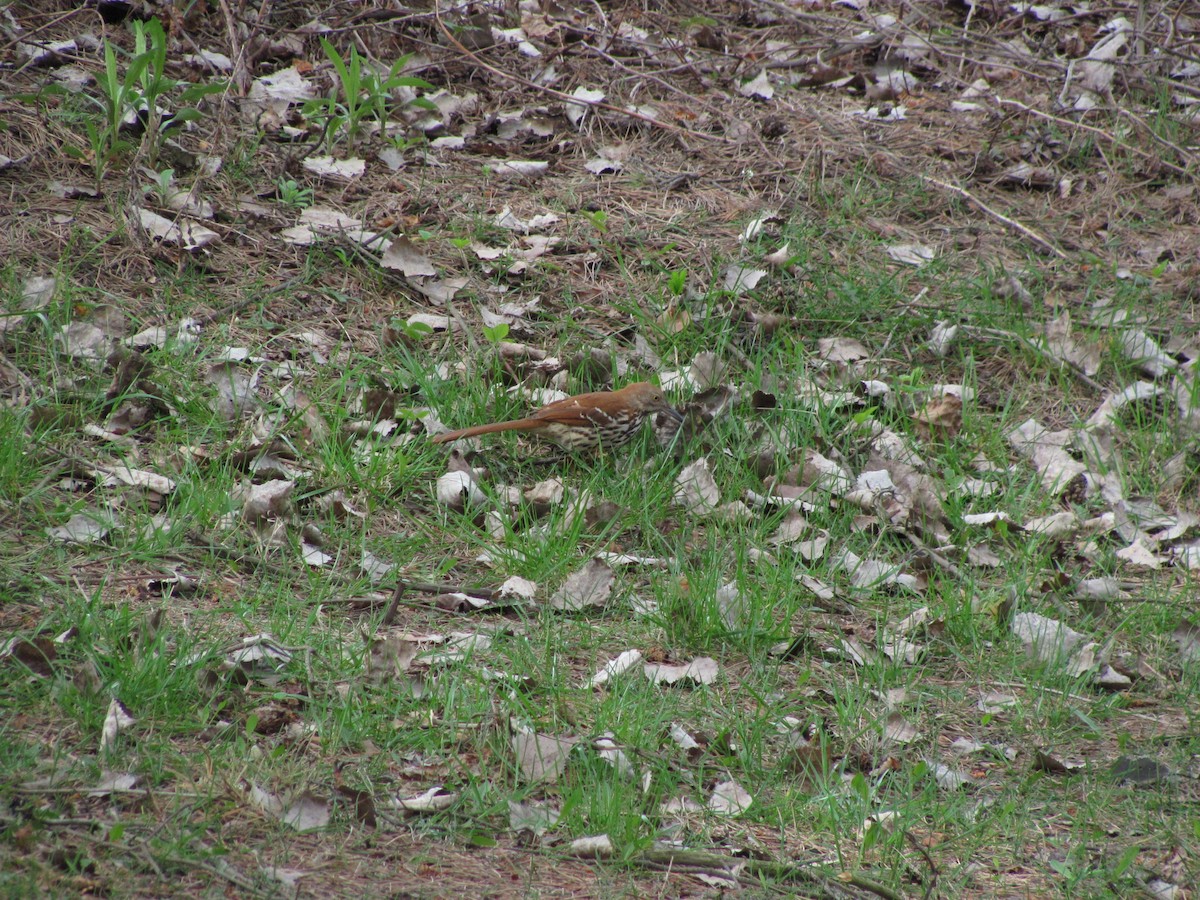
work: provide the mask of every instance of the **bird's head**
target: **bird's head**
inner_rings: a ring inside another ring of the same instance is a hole
[[[683,417],[675,407],[668,401],[660,387],[649,382],[639,382],[627,386],[620,392],[626,395],[624,399],[640,411],[646,414],[664,412],[681,421]]]

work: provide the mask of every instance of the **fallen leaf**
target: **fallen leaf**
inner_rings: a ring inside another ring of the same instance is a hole
[[[719,815],[732,816],[737,816],[749,808],[753,801],[752,796],[734,780],[718,783],[714,788],[707,805],[710,810]]]
[[[427,256],[406,236],[400,236],[391,241],[381,256],[380,263],[384,268],[400,271],[406,278],[437,275],[437,270]]]
[[[518,768],[525,781],[553,783],[565,772],[571,750],[578,742],[577,738],[540,734],[527,730],[514,731],[512,738],[512,746]]]
[[[715,660],[708,657],[700,657],[686,664],[670,665],[659,663],[650,663],[645,665],[643,670],[646,677],[654,684],[675,684],[684,680],[703,685],[712,683],[716,678],[719,668]]]
[[[612,590],[613,580],[613,571],[602,559],[594,558],[583,567],[570,575],[563,584],[550,598],[551,607],[558,610],[577,611],[586,607],[601,607],[607,602]]]

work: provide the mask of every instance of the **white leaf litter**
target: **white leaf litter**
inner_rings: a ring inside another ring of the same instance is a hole
[[[228,72],[232,70],[233,63],[229,57],[221,52],[201,49],[196,53],[185,57],[184,61],[188,64],[202,69],[207,68],[217,72]]]
[[[1016,613],[1009,629],[1024,643],[1029,654],[1040,661],[1050,663],[1066,663],[1067,674],[1076,677],[1094,669],[1096,664],[1095,656],[1096,644],[1085,635],[1075,631],[1058,621],[1033,613]]]
[[[858,362],[870,358],[870,352],[860,340],[848,337],[834,337],[832,338],[819,338],[817,344],[819,358],[832,363],[846,365]]]
[[[1115,73],[1114,61],[1127,43],[1129,34],[1133,32],[1133,25],[1124,16],[1111,20],[1099,29],[1098,33],[1103,35],[1075,70],[1081,89],[1075,104],[1076,110],[1085,110],[1097,106],[1111,90],[1111,83]]]
[[[938,787],[944,790],[951,791],[957,790],[971,782],[970,777],[955,769],[933,760],[926,761]]]
[[[858,556],[848,549],[842,548],[832,560],[835,565],[850,575],[851,581],[856,588],[870,590],[893,585],[905,587],[916,591],[920,589],[920,584],[915,577],[903,572],[900,565]]]
[[[106,772],[101,779],[94,787],[87,791],[87,797],[103,797],[115,793],[131,791],[137,784],[137,776],[130,773],[120,773]]]
[[[602,102],[606,96],[603,91],[593,90],[579,85],[572,94],[574,101],[567,101],[565,111],[567,117],[573,127],[578,130],[581,126],[584,119],[595,103]]]
[[[508,159],[484,159],[483,164],[490,167],[494,175],[500,178],[522,178],[532,180],[540,177],[548,171],[549,163],[545,161]]]
[[[1066,449],[1073,437],[1069,431],[1052,432],[1033,419],[1029,419],[1007,435],[1007,439],[1017,452],[1029,460],[1040,474],[1043,488],[1056,495],[1062,492],[1078,477],[1088,471],[1086,465],[1074,459]]]
[[[916,740],[919,735],[917,729],[906,720],[903,715],[897,712],[892,712],[886,719],[883,731],[883,736],[886,742],[904,744],[911,743]]]
[[[243,112],[251,119],[257,119],[264,128],[277,128],[286,122],[288,108],[294,104],[300,104],[315,97],[315,90],[294,65],[256,79],[251,85],[247,100],[243,104]]]
[[[226,650],[224,665],[228,668],[239,668],[249,673],[260,672],[266,674],[276,673],[283,669],[293,657],[292,650],[282,645],[269,632],[246,637]]]
[[[417,313],[410,316],[406,321],[407,326],[420,325],[429,328],[432,332],[456,331],[463,331],[463,326],[459,318],[448,315]]]
[[[170,328],[159,326],[153,326],[124,339],[124,344],[129,347],[140,351],[150,349],[164,349],[173,338],[176,345],[183,346],[196,343],[201,331],[201,325],[196,319],[186,318],[179,321],[173,336]]]
[[[53,298],[57,285],[56,278],[47,276],[31,276],[22,284],[20,307],[22,311],[31,311],[43,308],[48,305]]]
[[[293,888],[297,888],[299,880],[311,873],[304,870],[294,869],[284,867],[272,866],[265,866],[260,869],[264,876],[278,882],[286,887]]]
[[[416,290],[436,305],[445,305],[467,284],[469,279],[465,276],[457,278],[435,279],[416,279],[410,282]]]
[[[497,598],[503,600],[510,600],[531,601],[535,597],[538,587],[536,583],[519,576],[511,576],[501,584],[497,592]]]
[[[914,244],[903,244],[890,246],[887,251],[889,257],[898,262],[919,267],[937,258],[934,250],[926,245]]]
[[[116,523],[111,517],[98,511],[87,513],[76,513],[64,525],[47,528],[47,534],[51,539],[65,543],[87,544],[100,542],[105,539]]]
[[[102,486],[109,486],[119,483],[152,491],[165,496],[174,491],[177,483],[172,479],[146,470],[128,468],[128,466],[115,466],[109,467],[98,466],[88,472]]]
[[[685,509],[700,516],[708,515],[715,510],[721,501],[720,492],[713,477],[707,458],[702,458],[685,467],[676,478],[674,493],[674,502]]]
[[[301,547],[301,558],[304,563],[314,567],[318,567],[326,565],[334,561],[335,557],[327,553],[317,546],[306,542],[302,542]]]
[[[435,491],[438,502],[453,509],[462,509],[466,506],[482,503],[486,499],[484,494],[469,473],[458,471],[453,471],[446,473],[439,477],[436,483]]]
[[[625,779],[632,780],[636,777],[637,773],[632,763],[624,752],[616,743],[611,733],[606,733],[601,735],[593,742],[592,747],[597,753],[598,757],[612,767]]]
[[[739,815],[749,808],[753,801],[752,796],[734,780],[718,783],[714,788],[707,805],[710,810],[716,814],[733,817]]]
[[[121,701],[114,697],[110,702],[102,727],[99,747],[101,754],[114,748],[118,735],[135,724],[135,720]]]
[[[181,217],[171,220],[151,211],[139,208],[137,212],[140,224],[151,236],[165,243],[177,246],[185,250],[194,250],[202,248],[217,240],[219,236],[216,232],[196,222]]]
[[[848,115],[874,121],[904,121],[907,117],[907,109],[904,105],[886,106],[874,106],[864,110],[851,111]]]
[[[407,797],[394,797],[388,802],[388,807],[411,813],[431,813],[445,810],[457,802],[460,795],[456,792],[448,792],[442,785],[437,785],[418,795]]]
[[[1125,357],[1135,364],[1143,373],[1153,378],[1162,377],[1177,368],[1178,364],[1173,357],[1162,351],[1157,342],[1143,331],[1131,330],[1122,333],[1120,343],[1121,350]]]
[[[558,610],[575,611],[591,606],[596,607],[602,606],[607,602],[612,590],[613,580],[613,572],[606,562],[594,557],[583,567],[570,575],[563,584],[550,598],[551,607]]]
[[[1072,333],[1071,319],[1069,310],[1064,310],[1060,315],[1047,322],[1044,329],[1044,344],[1052,354],[1076,366],[1088,376],[1094,376],[1099,370],[1101,362],[1101,354],[1098,347],[1076,340]]]
[[[523,28],[512,28],[506,29],[494,27],[490,29],[493,40],[499,44],[514,44],[521,54],[530,58],[539,58],[543,55],[538,48],[527,40],[527,35]]]
[[[53,338],[63,352],[73,359],[95,362],[106,360],[113,345],[112,339],[95,325],[89,322],[73,322],[69,325],[65,325]]]
[[[998,691],[983,691],[977,704],[980,710],[986,714],[995,714],[1017,705],[1017,699],[1014,694]]]
[[[624,167],[624,162],[607,156],[599,155],[585,162],[584,167],[587,171],[595,175],[611,174],[615,174],[621,171]]]
[[[1200,662],[1200,626],[1189,622],[1183,622],[1172,634],[1172,638],[1175,642],[1182,660],[1187,663]]]
[[[686,664],[670,665],[659,663],[647,663],[643,669],[645,677],[655,684],[675,684],[684,680],[703,685],[710,684],[716,679],[719,669],[717,662],[710,657],[700,657]]]
[[[578,742],[577,738],[552,736],[536,733],[526,728],[522,728],[513,732],[512,739],[512,747],[519,770],[525,781],[533,783],[538,782],[553,783],[565,772],[571,750]]]
[[[792,259],[790,252],[790,243],[785,243],[780,248],[764,257],[763,261],[770,266],[774,268],[781,268],[787,266]]]
[[[587,687],[597,687],[606,683],[610,680],[632,669],[643,661],[643,655],[638,649],[625,650],[616,657],[610,660],[589,680]]]
[[[598,859],[611,857],[615,851],[611,840],[607,834],[595,836],[585,836],[572,841],[567,850],[571,855],[582,858],[593,858]]]
[[[728,266],[723,274],[723,288],[728,291],[740,295],[748,291],[754,290],[759,282],[768,275],[766,270],[738,265]]]
[[[748,605],[735,582],[730,582],[718,588],[715,597],[718,612],[725,626],[731,630],[736,630],[745,626],[748,610]]]
[[[959,331],[959,326],[945,320],[936,323],[927,341],[927,345],[932,353],[939,358],[945,358]]]
[[[330,810],[327,802],[305,790],[294,798],[283,811],[280,817],[282,822],[299,832],[306,832],[325,827],[328,823],[330,818]]]
[[[270,519],[280,519],[291,513],[291,495],[296,485],[294,481],[280,480],[276,479],[261,484],[251,485],[246,493],[242,509],[242,518],[249,523],[254,524]]]
[[[337,159],[331,156],[315,156],[306,158],[302,164],[305,170],[323,178],[331,178],[345,180],[349,180],[360,177],[365,173],[365,160],[357,158]]]
[[[650,557],[633,554],[617,553],[610,551],[602,551],[596,556],[616,568],[636,566],[643,566],[666,569],[675,565],[675,559],[668,557]]]
[[[307,791],[301,791],[286,803],[277,795],[263,789],[254,783],[242,782],[250,803],[269,815],[299,832],[304,832],[326,827],[330,818],[330,811],[328,803]]]
[[[514,214],[509,206],[505,206],[503,210],[495,217],[494,224],[502,228],[527,234],[533,232],[539,232],[557,223],[561,218],[555,214],[549,213],[537,215],[527,219],[521,219]]]
[[[736,91],[744,97],[769,101],[774,98],[774,89],[769,79],[767,70],[762,68],[754,78],[739,85]]]
[[[358,219],[329,208],[313,206],[306,209],[301,212],[297,225],[283,230],[280,235],[285,243],[297,245],[309,245],[319,240],[322,234],[343,234],[349,239],[369,249],[386,249],[386,239],[374,232],[367,230]]]
[[[1158,385],[1143,381],[1138,381],[1115,393],[1109,393],[1087,422],[1087,428],[1092,430],[1099,429],[1116,421],[1118,417],[1127,406],[1146,403],[1167,395],[1167,390]]]
[[[407,278],[437,275],[437,270],[427,256],[406,236],[400,236],[390,242],[381,256],[380,264],[385,268],[399,271]]]
[[[547,802],[534,800],[522,803],[510,800],[508,803],[510,820],[509,825],[511,831],[518,832],[528,832],[540,837],[555,826],[561,814],[561,810]]]
[[[682,750],[686,753],[696,750],[701,749],[701,746],[689,732],[678,723],[672,723],[669,728],[669,735],[673,742]]]
[[[856,836],[861,840],[874,828],[878,827],[882,831],[889,833],[895,830],[897,814],[894,810],[880,810],[875,813],[864,818],[861,826],[856,829]]]
[[[1146,544],[1146,539],[1140,536],[1129,545],[1117,551],[1116,556],[1133,567],[1154,570],[1161,568],[1164,560],[1156,555]]]
[[[950,752],[960,756],[987,751],[999,753],[1006,759],[1010,761],[1015,760],[1018,754],[1016,750],[1005,745],[994,743],[982,743],[963,737],[957,737],[948,748]]]

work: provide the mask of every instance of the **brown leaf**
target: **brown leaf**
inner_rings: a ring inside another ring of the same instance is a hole
[[[594,557],[586,565],[569,576],[563,584],[550,598],[551,607],[558,610],[577,611],[589,606],[596,607],[603,606],[608,600],[613,586],[613,572],[606,562]]]

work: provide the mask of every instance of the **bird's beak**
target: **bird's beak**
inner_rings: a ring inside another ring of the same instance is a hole
[[[666,410],[673,418],[682,423],[684,420],[684,416],[673,404],[667,404]]]

